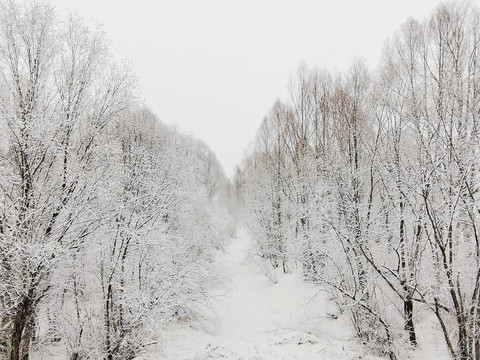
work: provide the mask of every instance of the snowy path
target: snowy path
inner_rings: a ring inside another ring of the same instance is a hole
[[[202,321],[196,322],[175,323],[169,326],[162,335],[163,339],[156,347],[137,359],[199,360],[214,359],[238,360],[325,359],[358,359],[360,355],[352,342],[347,340],[353,337],[346,319],[332,319],[328,314],[337,312],[336,307],[328,298],[328,294],[319,291],[318,287],[303,283],[299,274],[279,275],[277,284],[273,284],[262,272],[253,255],[251,241],[245,232],[239,232],[237,239],[233,239],[226,252],[219,255],[216,261],[219,273],[227,279],[223,285],[210,290],[215,299],[210,310]]]

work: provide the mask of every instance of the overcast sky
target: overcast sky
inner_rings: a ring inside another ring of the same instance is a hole
[[[410,17],[424,20],[441,1],[436,0],[82,0],[54,0],[54,4],[61,16],[69,9],[89,21],[94,20],[102,25],[112,45],[111,50],[117,58],[127,60],[138,79],[141,97],[163,122],[177,124],[179,129],[203,140],[216,154],[229,176],[233,174],[235,164],[240,162],[246,149],[253,139],[262,119],[277,98],[284,99],[288,96],[287,84],[290,75],[303,60],[307,65],[341,71],[347,69],[355,58],[364,59],[371,69],[380,61],[384,41],[390,36]],[[473,0],[478,7],[480,0]]]

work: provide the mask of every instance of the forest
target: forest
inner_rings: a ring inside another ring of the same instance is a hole
[[[434,319],[439,338],[451,358],[480,360],[480,10],[469,3],[442,4],[424,21],[409,19],[386,42],[383,57],[374,71],[357,59],[347,72],[333,72],[302,63],[289,79],[290,99],[276,101],[262,121],[253,145],[230,181],[213,152],[203,142],[161,122],[138,98],[135,75],[112,55],[102,29],[91,29],[75,14],[60,20],[49,3],[0,1],[0,358],[11,360],[39,359],[44,348],[61,347],[64,359],[134,360],[152,341],[152,334],[173,322],[198,318],[212,303],[210,287],[216,281],[215,254],[223,251],[240,228],[249,233],[264,276],[273,287],[284,274],[301,273],[302,281],[327,292],[343,317],[348,317],[358,342],[374,356],[392,360],[405,358],[421,346],[423,319]]]
[[[42,339],[36,346],[63,341],[68,359],[132,359],[141,348],[151,329],[174,317],[187,316],[204,302],[204,283],[209,276],[209,249],[220,247],[227,236],[229,222],[220,205],[227,179],[215,157],[204,144],[160,123],[149,111],[135,104],[134,76],[124,66],[117,64],[109,53],[103,33],[86,28],[78,18],[72,16],[64,21],[57,20],[51,7],[42,3],[34,3],[22,7],[11,2],[2,4],[0,22],[0,65],[2,74],[0,102],[1,115],[0,126],[0,290],[0,350],[11,359],[28,359],[35,339]]]
[[[246,225],[258,244],[259,253],[275,267],[286,273],[297,267],[302,269],[305,280],[325,286],[333,293],[340,308],[350,312],[353,325],[359,338],[370,344],[375,351],[395,360],[406,346],[417,347],[415,320],[430,312],[435,316],[451,357],[457,359],[480,359],[480,247],[479,171],[480,159],[480,18],[477,10],[466,4],[440,5],[426,22],[409,19],[387,43],[379,68],[371,73],[361,61],[356,61],[346,73],[335,74],[301,64],[290,80],[290,100],[275,103],[261,125],[254,147],[238,171],[234,181],[239,201],[244,208]]]

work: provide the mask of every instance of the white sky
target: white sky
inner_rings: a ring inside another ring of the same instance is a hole
[[[384,41],[390,36],[411,16],[418,19],[427,17],[441,1],[437,0],[80,0],[53,0],[60,15],[68,9],[88,20],[95,20],[102,25],[112,45],[111,50],[118,59],[126,59],[137,76],[142,98],[163,122],[177,124],[179,129],[203,140],[216,154],[228,175],[232,175],[236,164],[240,162],[248,145],[253,139],[262,119],[277,98],[286,99],[288,78],[303,60],[307,65],[341,71],[347,69],[355,58],[363,58],[372,69],[380,60]],[[471,0],[476,6],[480,6],[480,0]]]

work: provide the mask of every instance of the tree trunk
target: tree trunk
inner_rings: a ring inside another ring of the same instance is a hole
[[[107,288],[107,293],[105,297],[105,312],[104,317],[106,334],[105,335],[105,348],[107,356],[106,357],[107,360],[113,360],[112,349],[112,340],[111,336],[112,336],[111,332],[112,332],[111,326],[112,298],[112,288],[111,281],[110,279]]]
[[[29,360],[29,351],[32,332],[33,328],[32,322],[33,310],[31,296],[27,296],[22,299],[19,305],[14,316],[13,327],[10,342],[10,355],[9,360]],[[33,295],[33,291],[31,289],[28,295]]]
[[[413,314],[414,304],[412,299],[410,295],[409,295],[405,298],[404,303],[404,311],[405,325],[405,329],[407,332],[409,336],[409,341],[412,346],[416,346],[417,342],[414,324],[413,318]]]

